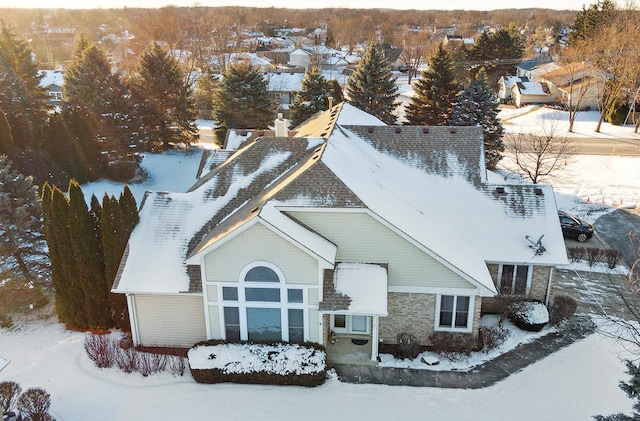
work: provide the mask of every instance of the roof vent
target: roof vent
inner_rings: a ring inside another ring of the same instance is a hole
[[[505,192],[505,188],[503,187],[496,187],[495,190],[496,193],[499,194],[504,194]]]
[[[247,136],[247,131],[241,131],[240,134],[240,136],[245,137]]]
[[[423,135],[424,134],[428,134],[429,133],[429,129],[428,127],[424,127],[422,130]]]
[[[543,190],[540,188],[536,187],[535,189],[534,187],[534,191],[535,195],[540,196],[544,195],[543,194]]]
[[[367,130],[368,133],[372,133],[374,132],[374,128],[372,127],[368,127]]]
[[[455,134],[457,131],[458,130],[454,127],[450,127],[449,129],[450,133]]]
[[[251,208],[251,213],[256,213],[259,209],[259,207],[257,206],[255,207],[252,209]]]
[[[401,131],[402,131],[400,127],[396,127],[395,129],[395,133],[401,133]]]
[[[324,133],[321,133],[320,137],[325,137],[327,134],[327,132],[322,132]]]

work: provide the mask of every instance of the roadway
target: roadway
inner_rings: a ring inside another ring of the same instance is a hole
[[[571,142],[575,149],[575,153],[579,154],[594,155],[606,155],[629,156],[640,156],[640,135],[637,139],[619,138],[572,138]]]

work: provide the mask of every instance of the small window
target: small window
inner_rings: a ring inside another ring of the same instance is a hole
[[[224,287],[222,288],[223,300],[228,301],[237,301],[238,299],[238,289],[235,287]]]
[[[524,265],[502,265],[500,279],[500,293],[504,295],[527,295],[530,273],[530,266]]]
[[[240,340],[240,327],[239,308],[235,307],[224,307],[224,317],[226,340]]]
[[[289,325],[289,342],[298,343],[304,342],[304,318],[302,309],[288,309]]]
[[[346,315],[334,315],[334,327],[337,328],[341,328],[346,329]]]
[[[290,289],[286,292],[288,293],[288,302],[291,303],[303,303],[303,291],[300,289]]]
[[[470,296],[458,296],[444,295],[440,297],[440,308],[438,326],[439,328],[448,329],[469,329],[470,303]]]
[[[245,288],[245,295],[246,301],[272,302],[280,302],[280,289],[272,288]]]
[[[251,269],[246,273],[245,278],[245,282],[268,282],[279,283],[280,280],[277,274],[271,269],[267,267],[263,266],[258,266]]]

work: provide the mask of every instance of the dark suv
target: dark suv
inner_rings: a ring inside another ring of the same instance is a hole
[[[593,237],[594,227],[590,224],[579,219],[563,211],[558,211],[558,213],[564,237],[572,238],[580,242],[583,242]]]

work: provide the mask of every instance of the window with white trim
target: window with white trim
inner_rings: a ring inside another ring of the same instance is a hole
[[[505,295],[518,295],[525,296],[529,294],[532,271],[532,267],[528,265],[511,265],[501,264],[499,267],[498,280],[499,278],[499,293]]]
[[[256,262],[255,266],[244,269],[239,283],[221,285],[222,305],[222,325],[226,340],[274,341],[303,342],[305,338],[306,298],[305,290],[285,283],[281,272],[274,266],[265,262]]]
[[[331,330],[337,333],[352,334],[369,334],[371,330],[371,318],[368,316],[353,315],[337,314],[331,314]]]
[[[436,330],[470,331],[472,327],[473,315],[473,298],[469,296],[439,295],[436,310]]]

